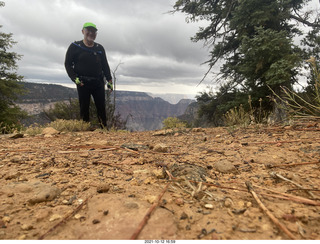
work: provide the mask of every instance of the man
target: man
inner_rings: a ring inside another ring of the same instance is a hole
[[[82,120],[88,122],[90,121],[89,114],[89,109],[91,96],[93,97],[101,127],[106,127],[105,91],[105,87],[104,76],[108,82],[108,87],[112,89],[112,78],[105,51],[102,45],[95,42],[97,34],[97,28],[95,24],[88,22],[83,25],[82,34],[83,32],[83,40],[73,42],[68,48],[65,59],[65,66],[67,73],[70,78],[77,86],[80,108],[80,115]]]

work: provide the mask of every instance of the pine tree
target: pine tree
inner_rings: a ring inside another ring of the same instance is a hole
[[[207,27],[201,27],[192,40],[196,42],[201,41],[210,48],[210,57],[207,63],[209,68],[203,79],[208,76],[217,63],[222,63],[219,74],[214,82],[221,84],[220,81],[234,93],[234,89],[246,96],[250,95],[253,105],[259,105],[259,100],[273,94],[269,87],[281,96],[282,86],[291,89],[297,80],[298,70],[302,65],[305,55],[303,51],[303,47],[294,42],[294,38],[301,35],[304,30],[295,23],[299,23],[312,29],[313,38],[319,34],[320,18],[310,19],[312,15],[302,13],[303,7],[311,0],[238,0],[180,0],[175,3],[173,12],[181,12],[187,14],[187,21],[193,22],[202,21]],[[268,101],[263,104],[265,110],[272,110],[272,103]],[[240,95],[239,100],[243,101]]]
[[[22,110],[13,103],[18,99],[18,95],[23,93],[24,91],[22,84],[23,76],[18,75],[16,72],[17,66],[17,61],[22,57],[14,52],[8,52],[8,49],[12,47],[15,43],[12,38],[12,34],[7,34],[0,31],[0,133],[6,133],[11,132],[20,125],[19,120],[25,117],[27,115]],[[5,5],[3,2],[0,2],[0,7]]]

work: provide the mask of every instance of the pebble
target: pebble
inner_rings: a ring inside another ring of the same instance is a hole
[[[229,198],[227,198],[224,203],[224,206],[228,208],[229,208],[233,205],[233,201]]]
[[[164,153],[168,152],[168,146],[162,143],[155,145],[153,150],[157,152],[161,152]]]
[[[8,216],[6,216],[2,218],[2,221],[5,223],[9,223],[11,220],[12,219]]]
[[[215,162],[213,166],[218,172],[225,173],[238,173],[237,169],[234,166],[230,161],[226,160],[220,160],[222,161]]]
[[[51,201],[57,197],[60,193],[61,192],[59,188],[54,187],[47,185],[41,185],[41,188],[37,194],[28,200],[29,203],[32,204],[49,201]]]
[[[204,207],[208,209],[213,209],[215,207],[211,204],[205,204],[205,206]]]
[[[100,193],[107,193],[110,189],[110,185],[108,184],[102,184],[97,187],[97,192]]]
[[[33,226],[29,224],[23,224],[21,227],[22,230],[27,231],[33,229]]]
[[[165,175],[162,169],[156,169],[152,171],[152,173],[156,178],[160,179],[164,179],[165,177]]]
[[[151,204],[152,204],[157,200],[157,196],[149,196],[145,198],[147,199],[146,200]]]
[[[180,217],[181,220],[187,219],[188,217],[188,215],[184,212],[183,212]]]
[[[127,208],[130,209],[138,209],[139,207],[139,205],[137,203],[133,202],[127,202],[123,205]]]
[[[175,201],[175,202],[178,206],[182,206],[184,204],[184,200],[181,198],[177,198]]]
[[[18,240],[26,240],[27,238],[27,236],[26,235],[22,235],[20,236],[19,236]]]
[[[62,216],[58,214],[54,214],[50,217],[49,221],[52,222],[54,221],[62,218]]]
[[[76,219],[82,221],[86,219],[86,217],[80,214],[77,214],[73,217]]]
[[[95,219],[91,222],[94,224],[97,224],[101,222],[99,221],[101,220]]]

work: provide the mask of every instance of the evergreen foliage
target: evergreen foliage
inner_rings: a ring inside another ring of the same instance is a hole
[[[239,1],[229,0],[180,0],[175,3],[173,12],[181,12],[187,15],[186,22],[195,22],[200,21],[208,26],[201,27],[192,39],[194,42],[203,41],[210,50],[209,60],[205,63],[210,67],[201,82],[209,75],[218,62],[222,63],[219,73],[213,81],[222,85],[216,94],[204,92],[197,99],[200,106],[200,116],[204,116],[214,124],[219,125],[221,116],[230,109],[241,104],[245,105],[244,101],[250,96],[253,108],[261,106],[265,111],[271,111],[274,105],[271,100],[264,99],[274,93],[280,97],[284,94],[282,87],[291,90],[297,79],[298,71],[303,65],[303,60],[306,56],[319,48],[319,34],[320,21],[318,17],[311,20],[311,14],[302,12],[304,6],[311,0],[243,0]],[[303,32],[301,26],[296,23],[300,23],[311,30],[304,37],[300,46],[293,41],[295,37],[300,37]]]
[[[26,113],[25,113],[18,107],[14,103],[17,99],[19,94],[22,94],[24,91],[22,84],[23,76],[19,76],[16,72],[17,66],[17,61],[22,57],[14,52],[9,52],[8,49],[12,47],[15,43],[12,38],[12,34],[7,34],[0,31],[0,133],[9,133],[20,126],[19,120],[26,117]],[[0,7],[5,5],[3,2],[0,2]]]

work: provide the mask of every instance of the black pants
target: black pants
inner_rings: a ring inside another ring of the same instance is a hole
[[[80,108],[80,116],[83,121],[89,122],[90,121],[89,112],[91,95],[93,97],[94,101],[97,111],[98,118],[101,126],[107,127],[106,126],[106,120],[105,97],[105,87],[103,81],[99,79],[95,79],[97,80],[88,80],[90,81],[83,80],[81,81],[85,84],[83,86],[77,85],[78,96],[79,100]]]

